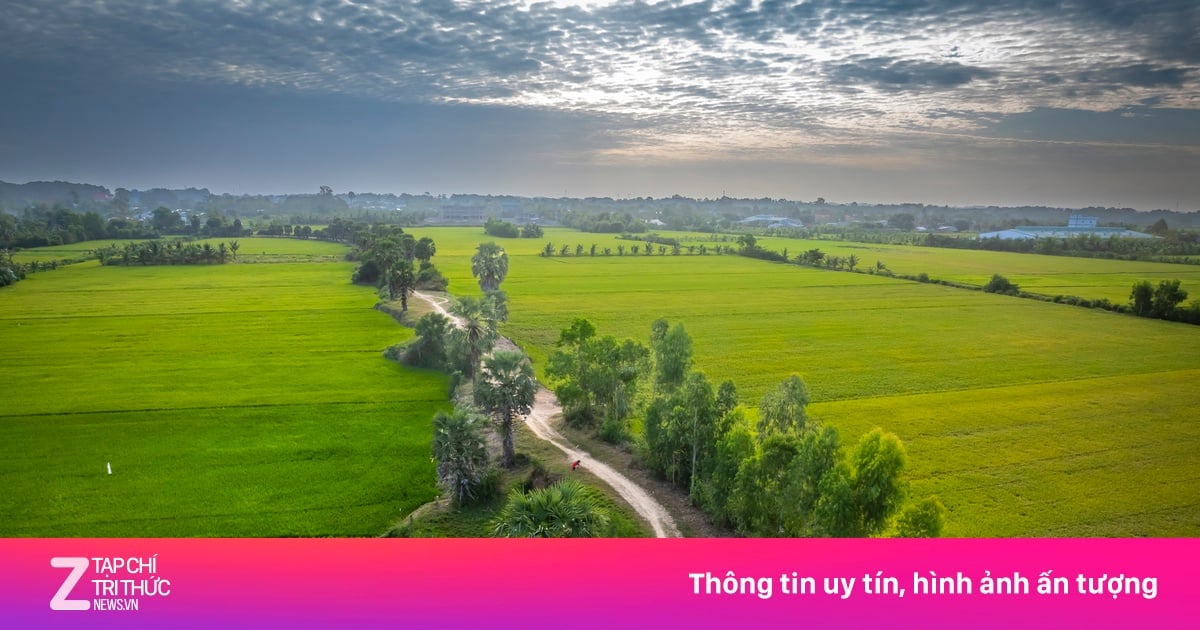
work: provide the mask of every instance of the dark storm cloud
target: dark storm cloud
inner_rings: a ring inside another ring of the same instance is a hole
[[[870,58],[847,63],[831,64],[826,71],[833,83],[868,83],[885,90],[912,90],[952,88],[966,84],[976,79],[995,76],[995,72],[986,69],[969,67],[955,62],[940,63],[880,58]]]
[[[1177,88],[1183,86],[1191,71],[1185,68],[1169,68],[1159,67],[1149,64],[1136,64],[1128,66],[1107,68],[1102,70],[1079,73],[1078,80],[1082,83],[1101,83],[1113,86],[1156,87],[1164,86]]]

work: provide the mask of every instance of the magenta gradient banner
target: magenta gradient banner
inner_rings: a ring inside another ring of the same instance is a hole
[[[548,628],[919,627],[1193,627],[1200,616],[1200,540],[771,540],[715,539],[655,540],[344,539],[0,539],[0,628],[336,628],[431,627]]]

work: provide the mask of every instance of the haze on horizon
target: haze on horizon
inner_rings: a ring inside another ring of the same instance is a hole
[[[198,186],[231,193],[315,192],[321,184],[342,191],[518,194],[528,196],[719,196],[975,205],[1107,206],[1200,211],[1200,3],[1181,1],[760,0],[535,2],[233,0],[147,5],[129,0],[70,3],[10,0],[0,32],[0,181],[65,180],[135,188]]]

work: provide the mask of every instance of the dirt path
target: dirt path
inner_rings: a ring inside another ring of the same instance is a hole
[[[589,453],[569,444],[567,440],[553,428],[552,422],[561,415],[562,409],[552,392],[539,384],[532,411],[525,419],[525,423],[534,434],[563,451],[571,462],[579,460],[581,466],[609,485],[646,521],[651,525],[656,537],[679,537],[680,533],[668,511],[644,489],[606,464],[593,458]],[[461,320],[446,311],[447,298],[436,297],[414,291],[414,296],[428,303],[439,313],[451,319],[456,326],[461,326]],[[507,339],[501,338],[506,345],[513,345]]]

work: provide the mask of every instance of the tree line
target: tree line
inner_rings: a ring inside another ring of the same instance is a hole
[[[992,238],[981,239],[936,233],[906,232],[854,229],[835,229],[767,230],[770,235],[816,240],[834,240],[878,244],[908,245],[956,249],[967,249],[1095,258],[1200,264],[1200,259],[1188,258],[1200,255],[1200,232],[1193,230],[1175,230],[1166,227],[1165,221],[1160,220],[1161,226],[1152,226],[1146,231],[1161,237],[1156,239],[1142,238],[1130,238],[1084,234],[1067,238],[1009,239]]]
[[[484,228],[485,233],[491,236],[502,238],[541,238],[544,234],[543,228],[535,223],[529,222],[521,226],[517,226],[516,224],[493,217],[488,217],[485,223]]]
[[[418,289],[445,291],[449,282],[430,260],[436,253],[436,245],[430,237],[416,238],[397,226],[377,224],[367,229],[355,232],[356,244],[348,258],[361,261],[352,275],[352,283],[375,284],[388,300],[400,299],[402,311],[408,311],[408,297]]]
[[[548,359],[546,373],[570,424],[595,431],[603,439],[619,442],[631,439],[627,421],[640,409],[644,425],[639,452],[648,466],[681,489],[717,523],[746,536],[872,536],[887,533],[903,536],[939,536],[946,510],[935,497],[907,503],[907,488],[902,476],[908,459],[898,437],[877,429],[862,438],[848,456],[843,450],[837,430],[806,414],[809,397],[806,386],[797,374],[788,378],[760,401],[757,424],[746,420],[733,382],[725,381],[715,388],[704,373],[693,369],[692,340],[683,327],[661,318],[652,324],[649,344],[599,335],[590,321],[580,318],[561,332],[556,351]]]
[[[102,265],[175,265],[224,264],[230,260],[235,260],[240,246],[238,241],[221,242],[215,247],[210,243],[199,244],[195,242],[153,240],[138,242],[128,242],[119,246],[115,244],[94,250],[95,255]]]
[[[552,242],[547,242],[539,253],[540,257],[598,256],[627,255],[633,256],[674,255],[718,255],[735,253],[732,246],[716,244],[682,244],[677,241],[671,243],[666,239],[659,240],[639,239],[639,243],[632,245],[618,244],[614,247],[601,247],[594,243],[587,247],[578,243],[573,246],[566,244],[556,245]]]
[[[1179,280],[1163,280],[1155,287],[1149,280],[1134,283],[1128,304],[1114,303],[1106,298],[1090,299],[1067,295],[1045,295],[1024,291],[1017,284],[996,273],[982,286],[934,278],[923,272],[915,275],[894,273],[880,260],[868,267],[863,272],[914,281],[1043,301],[1106,310],[1114,312],[1200,325],[1200,300],[1194,300],[1186,306],[1182,305],[1190,294],[1181,288]],[[858,272],[859,259],[854,253],[844,257],[827,255],[814,247],[790,259],[786,248],[781,252],[763,249],[756,244],[756,238],[746,233],[738,238],[740,246],[736,254],[755,258],[840,271]]]
[[[119,218],[106,219],[96,211],[78,213],[60,205],[37,204],[26,208],[18,217],[0,211],[0,249],[29,248],[62,245],[90,240],[109,239],[141,239],[156,238],[160,235],[152,226],[131,219]]]
[[[621,212],[603,211],[596,213],[574,210],[563,213],[562,222],[566,225],[584,232],[601,233],[642,233],[647,231],[646,221],[627,212]]]

